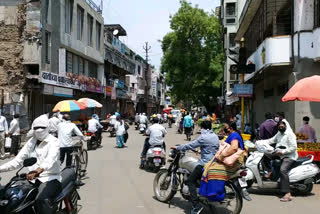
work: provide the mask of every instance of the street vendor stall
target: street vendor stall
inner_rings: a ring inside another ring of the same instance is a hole
[[[282,99],[283,102],[292,101],[303,101],[320,102],[320,76],[316,75],[314,75],[314,76],[306,78],[300,80],[294,85],[292,87]],[[299,133],[296,133],[297,137],[298,145],[298,151],[299,157],[304,157],[308,155],[313,155],[314,157],[314,161],[320,161],[320,143],[306,143],[300,142],[298,141],[308,139],[308,136],[304,136]]]

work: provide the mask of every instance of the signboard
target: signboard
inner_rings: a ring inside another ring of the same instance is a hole
[[[107,96],[111,96],[112,94],[112,90],[113,88],[109,86],[107,86],[105,90],[106,90],[106,94]]]
[[[116,88],[112,88],[112,93],[111,98],[112,100],[116,100],[117,95],[116,92]]]
[[[234,85],[234,89],[233,93],[235,96],[242,97],[252,97],[253,93],[253,85],[251,84],[236,84]]]
[[[119,98],[123,99],[126,98],[126,91],[122,89],[117,89],[116,92],[116,97]]]
[[[54,91],[53,95],[56,96],[63,97],[67,97],[72,98],[73,96],[73,89],[64,88],[60,87],[54,87]]]
[[[42,71],[40,80],[43,84],[44,83],[52,85],[65,87],[67,88],[80,89],[78,82],[73,80],[70,78],[63,76],[58,75],[58,74],[47,72]]]
[[[103,87],[101,86],[96,87],[96,86],[91,85],[87,85],[86,90],[87,91],[97,93],[103,93]]]
[[[157,86],[157,82],[156,81],[152,81],[152,96],[156,97],[157,95],[157,91],[156,90]]]
[[[124,87],[124,81],[118,80],[117,81],[117,88],[119,88],[123,89]]]

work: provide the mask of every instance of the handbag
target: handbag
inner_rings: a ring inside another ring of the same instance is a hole
[[[232,166],[237,162],[240,157],[244,152],[245,151],[239,148],[238,148],[237,152],[236,152],[233,154],[224,158],[223,161],[224,164],[231,167]],[[215,156],[216,158],[220,156],[222,154],[224,157],[226,152],[230,146],[229,144],[225,142],[221,142],[220,145],[219,149]]]
[[[12,138],[10,137],[6,137],[5,140],[5,148],[11,148],[12,140]]]

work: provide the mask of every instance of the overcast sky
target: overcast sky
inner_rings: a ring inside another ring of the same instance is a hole
[[[158,69],[160,67],[162,54],[161,45],[158,41],[162,39],[165,34],[170,31],[169,16],[177,12],[179,5],[179,0],[103,0],[103,15],[106,24],[121,24],[127,32],[128,36],[122,39],[133,51],[145,57],[143,46],[147,40],[152,47],[150,54],[151,64],[155,65]],[[197,4],[206,11],[210,11],[215,9],[220,4],[220,0],[187,0],[193,4]],[[101,0],[95,0],[96,4],[100,5]]]

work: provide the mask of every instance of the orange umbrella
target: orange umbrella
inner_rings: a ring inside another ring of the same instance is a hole
[[[287,93],[282,99],[283,102],[299,100],[297,101],[307,101],[320,102],[320,76],[316,75],[311,77],[310,77],[299,80]]]

